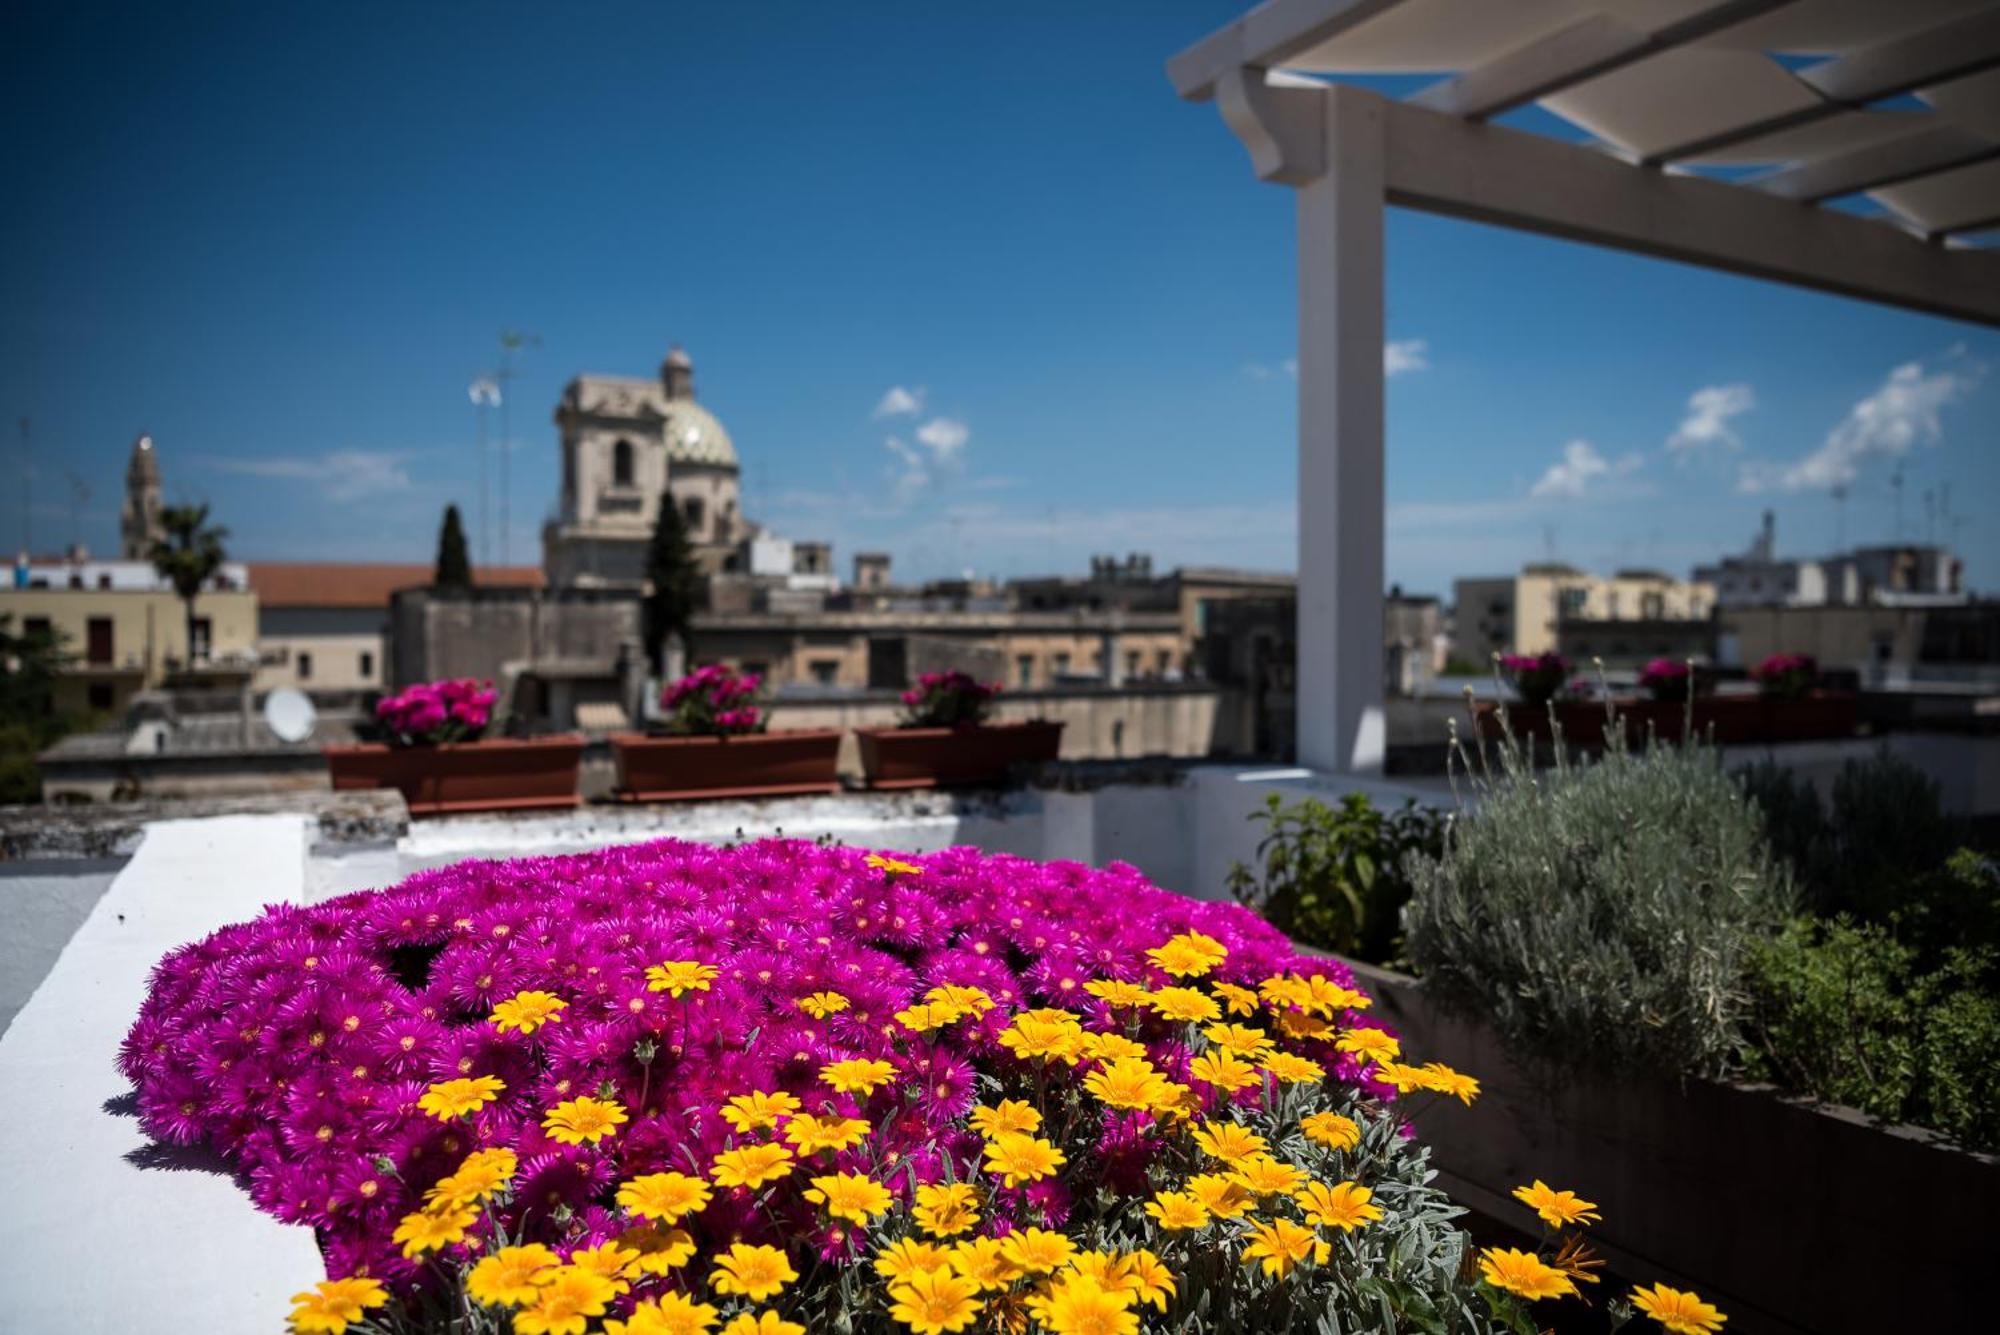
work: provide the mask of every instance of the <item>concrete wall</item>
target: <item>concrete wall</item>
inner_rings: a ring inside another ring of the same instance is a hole
[[[399,689],[413,682],[461,676],[498,680],[507,665],[539,660],[595,661],[608,667],[616,660],[621,643],[637,644],[640,634],[640,606],[636,596],[625,593],[577,589],[554,591],[483,589],[449,592],[418,588],[395,593],[391,603],[391,687]]]

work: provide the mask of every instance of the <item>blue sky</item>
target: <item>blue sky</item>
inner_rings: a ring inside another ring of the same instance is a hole
[[[1161,72],[1165,57],[1233,16],[1237,5],[1015,5],[1005,25],[953,5],[149,6],[14,4],[0,23],[0,163],[14,188],[0,221],[0,407],[6,419],[0,542],[22,542],[18,417],[32,418],[33,541],[114,549],[121,465],[139,429],[159,441],[170,498],[211,500],[244,558],[428,559],[445,502],[477,507],[471,378],[494,365],[502,327],[538,333],[513,392],[511,556],[531,561],[557,486],[553,402],[574,372],[651,373],[671,341],[691,349],[700,393],[739,444],[749,513],[792,535],[892,550],[905,575],[1079,570],[1092,551],[1149,550],[1158,562],[1289,568],[1294,544],[1293,218],[1289,191],[1259,183],[1213,107],[1179,103]],[[1389,572],[1425,591],[1552,554],[1589,565],[1687,566],[1744,542],[1769,504],[1789,553],[1892,536],[1900,461],[1905,537],[1955,532],[1975,588],[2000,584],[2000,527],[1966,522],[2000,497],[2000,333],[1400,210],[1390,222]],[[1927,520],[1926,495],[1948,486],[1957,526]],[[1825,485],[1852,474],[1844,505]]]

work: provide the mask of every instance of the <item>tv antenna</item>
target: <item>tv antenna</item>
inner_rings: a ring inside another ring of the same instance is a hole
[[[33,551],[31,490],[34,471],[30,418],[23,416],[18,421],[21,439],[21,499],[22,551],[31,556]]]
[[[79,549],[81,545],[81,511],[88,502],[91,494],[90,487],[84,479],[74,472],[68,472],[67,476],[71,490],[71,531],[70,544],[73,549]]]
[[[478,471],[478,559],[481,566],[490,565],[492,556],[491,538],[490,489],[488,479],[488,409],[501,403],[502,398],[498,382],[492,373],[480,373],[468,386],[469,398],[475,409]]]
[[[501,365],[495,376],[500,388],[500,428],[501,432],[499,466],[499,538],[500,564],[507,565],[511,561],[510,540],[510,475],[509,458],[512,447],[510,424],[510,384],[519,375],[515,359],[520,352],[542,345],[539,335],[506,328],[500,333]]]
[[[1848,495],[1847,484],[1841,483],[1830,487],[1830,495],[1834,503],[1835,511],[1835,531],[1834,556],[1845,554],[1845,505]]]

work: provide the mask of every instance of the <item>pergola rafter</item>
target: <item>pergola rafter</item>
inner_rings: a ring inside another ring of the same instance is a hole
[[[1298,751],[1301,762],[1330,771],[1370,771],[1382,760],[1383,382],[1382,209],[1394,204],[1533,231],[2000,327],[2000,254],[1957,239],[2000,224],[2000,0],[1554,0],[1498,6],[1489,0],[1270,0],[1170,60],[1168,76],[1187,99],[1214,100],[1263,179],[1295,188],[1299,231],[1299,472]],[[1593,142],[1575,142],[1490,123],[1490,117],[1532,102],[1582,127]],[[1408,101],[1396,101],[1341,77],[1416,73],[1443,75]],[[1824,203],[1867,190],[1882,214],[1868,218]],[[1875,103],[1913,93],[1917,105],[1883,109]]]

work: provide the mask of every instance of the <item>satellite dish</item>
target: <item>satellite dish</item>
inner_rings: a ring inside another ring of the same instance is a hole
[[[280,687],[268,692],[263,711],[264,721],[272,733],[283,742],[296,743],[304,741],[311,736],[316,725],[316,711],[309,697],[299,690],[288,687]]]

